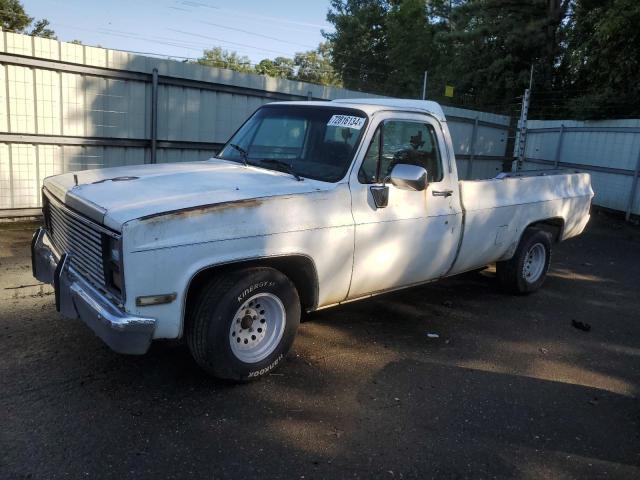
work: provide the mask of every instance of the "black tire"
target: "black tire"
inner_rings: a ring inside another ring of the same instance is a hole
[[[549,233],[534,229],[527,229],[523,234],[519,244],[514,255],[510,260],[497,262],[496,267],[497,278],[503,290],[509,293],[521,295],[532,293],[540,288],[544,283],[550,262],[551,252],[551,242]],[[544,250],[544,265],[540,274],[535,276],[535,278],[528,278],[525,268],[529,253],[536,245],[541,245]]]
[[[186,333],[187,344],[195,361],[207,372],[213,376],[222,379],[243,382],[259,378],[274,370],[282,361],[292,345],[300,320],[301,307],[297,290],[288,277],[273,268],[248,268],[240,270],[222,273],[209,281],[199,292],[187,318]],[[284,330],[274,350],[266,357],[255,362],[248,363],[238,358],[231,347],[231,325],[237,321],[236,314],[250,299],[259,294],[271,294],[279,299],[285,311]]]

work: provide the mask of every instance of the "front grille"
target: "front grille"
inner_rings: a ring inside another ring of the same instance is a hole
[[[70,266],[96,286],[102,289],[106,289],[105,273],[103,257],[103,236],[105,229],[67,208],[53,199],[49,199],[45,204],[44,212],[48,230],[53,243],[60,253],[69,253]]]

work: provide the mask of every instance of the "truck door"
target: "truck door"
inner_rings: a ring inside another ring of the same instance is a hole
[[[348,298],[355,298],[373,293],[420,283],[437,278],[449,269],[457,250],[462,218],[460,206],[458,185],[449,162],[453,160],[445,143],[440,124],[429,116],[411,113],[385,112],[375,116],[363,145],[350,176],[350,186],[355,227],[355,248],[353,273]],[[422,166],[427,170],[429,183],[424,191],[411,191],[398,188],[384,181],[395,165],[402,163]],[[382,207],[376,204],[375,195],[384,197],[388,193],[388,204]]]

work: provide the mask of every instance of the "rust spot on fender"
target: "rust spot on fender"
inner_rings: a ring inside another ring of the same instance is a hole
[[[187,218],[194,217],[214,212],[219,212],[236,209],[257,207],[268,201],[277,199],[282,200],[293,198],[293,195],[260,197],[240,200],[235,200],[191,207],[152,214],[139,218],[140,221],[144,221],[152,223],[182,218]]]

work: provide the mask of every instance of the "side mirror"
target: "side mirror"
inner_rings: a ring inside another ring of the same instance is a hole
[[[427,178],[427,172],[425,168],[416,165],[404,164],[397,164],[393,168],[389,177],[391,184],[401,189],[413,191],[421,191],[426,189],[428,183]]]

